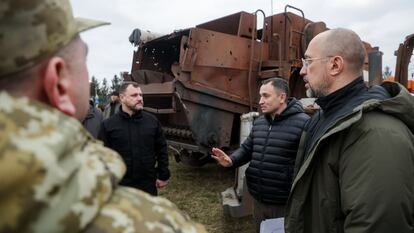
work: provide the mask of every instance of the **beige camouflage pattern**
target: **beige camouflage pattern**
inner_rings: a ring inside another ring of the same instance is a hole
[[[17,72],[36,64],[42,59],[56,52],[74,38],[78,33],[101,25],[108,24],[104,22],[80,18],[74,18],[69,0],[0,0],[0,78]]]
[[[117,183],[125,173],[125,166],[117,153],[105,147],[88,133],[77,120],[71,118],[43,104],[29,100],[25,97],[13,97],[5,92],[0,92],[0,228],[0,232],[31,232],[35,233],[60,232],[120,232],[124,233],[141,232],[177,232],[188,233],[205,232],[204,227],[191,221],[188,216],[180,212],[175,205],[165,199],[157,197],[152,197],[140,191],[131,188],[117,187]]]

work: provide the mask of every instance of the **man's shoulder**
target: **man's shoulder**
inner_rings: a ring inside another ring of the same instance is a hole
[[[292,115],[287,119],[292,122],[291,124],[302,128],[305,127],[306,124],[311,121],[311,117],[307,114],[303,112]]]
[[[104,205],[98,215],[85,231],[88,232],[95,232],[97,229],[100,232],[114,232],[120,229],[126,229],[130,232],[189,232],[195,233],[200,232],[206,232],[203,226],[192,221],[186,214],[182,212],[172,203],[166,199],[159,197],[154,197],[136,189],[124,187],[118,187],[108,203]]]
[[[303,120],[307,120],[306,121],[310,119],[311,118],[310,115],[304,112],[300,112],[302,113],[299,113],[295,115],[293,115]]]
[[[362,116],[360,120],[354,126],[357,128],[366,130],[395,131],[400,132],[403,128],[407,128],[407,125],[401,120],[394,116],[390,114],[388,114],[379,110],[373,110],[366,112],[362,113]]]
[[[254,125],[260,124],[267,123],[267,120],[265,114],[261,114],[256,118],[254,119],[253,124]]]

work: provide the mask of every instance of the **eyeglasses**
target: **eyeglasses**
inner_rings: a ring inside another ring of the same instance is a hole
[[[308,67],[313,61],[326,59],[329,58],[333,57],[331,56],[326,56],[328,57],[316,58],[305,58],[307,59],[302,58],[301,61],[302,59],[302,64],[304,69],[307,69]]]

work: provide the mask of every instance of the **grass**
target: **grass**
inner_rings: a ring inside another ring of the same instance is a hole
[[[204,225],[209,233],[249,233],[254,232],[253,221],[251,216],[240,218],[234,218],[224,215],[221,203],[221,192],[234,184],[234,170],[222,168],[213,162],[202,167],[190,167],[181,163],[177,164],[173,158],[170,158],[170,169],[172,174],[167,187],[158,191],[161,196],[166,197],[177,205],[180,209],[184,211],[194,220]]]

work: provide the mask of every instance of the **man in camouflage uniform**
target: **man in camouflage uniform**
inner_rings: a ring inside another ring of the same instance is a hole
[[[117,153],[104,147],[87,132],[79,122],[85,115],[88,109],[89,87],[85,58],[87,51],[86,45],[78,36],[79,32],[105,24],[101,22],[73,17],[69,0],[2,0],[0,4],[0,203],[0,232],[192,232],[205,232],[203,227],[193,222],[177,209],[175,205],[165,199],[152,197],[138,190],[117,186],[125,171],[125,166]]]

